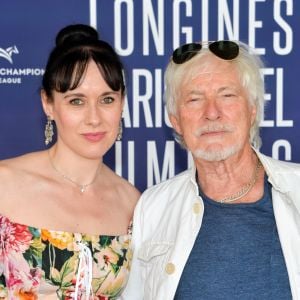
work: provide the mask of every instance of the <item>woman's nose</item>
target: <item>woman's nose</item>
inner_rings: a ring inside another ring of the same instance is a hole
[[[96,104],[92,103],[88,105],[86,112],[85,120],[88,125],[97,126],[101,123],[101,121],[100,110],[98,109]]]

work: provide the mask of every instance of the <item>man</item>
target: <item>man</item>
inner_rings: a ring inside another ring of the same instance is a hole
[[[259,124],[263,114],[264,100],[264,87],[260,72],[261,62],[246,45],[228,40],[202,44],[198,43],[187,44],[175,50],[165,73],[165,99],[171,123],[176,133],[176,139],[193,154],[194,167],[144,192],[137,206],[134,219],[133,245],[134,255],[130,278],[123,299],[133,300],[204,299],[300,299],[300,198],[298,190],[300,185],[300,165],[278,161],[259,153]]]

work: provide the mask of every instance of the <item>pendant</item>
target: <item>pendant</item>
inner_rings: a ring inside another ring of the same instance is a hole
[[[85,192],[86,186],[84,185],[83,184],[80,188],[80,192],[83,193]]]

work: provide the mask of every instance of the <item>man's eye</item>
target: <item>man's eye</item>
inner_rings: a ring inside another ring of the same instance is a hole
[[[197,105],[201,104],[201,103],[203,99],[203,97],[194,97],[196,98],[191,98],[187,100],[186,104],[189,105]]]
[[[114,98],[110,97],[106,97],[104,98],[103,98],[101,102],[105,104],[109,104],[113,102],[114,102]]]
[[[232,92],[227,92],[220,95],[220,96],[224,98],[229,98],[236,97],[236,93]]]
[[[82,105],[83,103],[84,102],[80,99],[77,98],[75,99],[70,100],[70,104],[75,105]]]

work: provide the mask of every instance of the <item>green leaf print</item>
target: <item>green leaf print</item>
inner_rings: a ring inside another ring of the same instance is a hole
[[[51,281],[56,285],[60,285],[61,281],[61,277],[60,273],[56,268],[52,267],[51,266],[50,271]]]
[[[62,267],[60,272],[61,282],[61,286],[64,287],[71,286],[72,284],[72,280],[76,275],[76,271],[78,267],[78,253],[74,253],[74,255],[67,260]]]
[[[118,272],[120,268],[121,267],[117,264],[110,263],[112,269],[114,274],[118,273]]]

